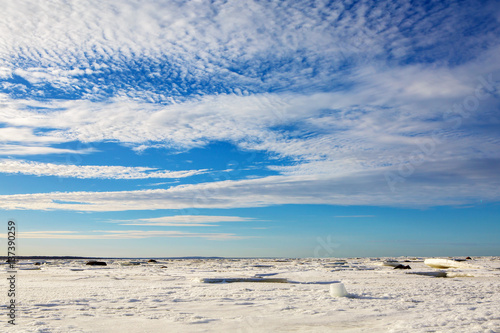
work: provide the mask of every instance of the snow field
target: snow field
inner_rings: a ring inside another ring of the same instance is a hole
[[[446,270],[458,275],[466,273],[474,277],[439,278],[413,274],[439,271],[425,265],[422,260],[410,260],[411,270],[398,270],[388,266],[378,266],[384,259],[367,258],[355,259],[297,259],[289,260],[255,259],[158,260],[158,263],[147,263],[144,259],[140,265],[128,266],[120,265],[126,260],[106,260],[108,267],[85,267],[85,260],[69,260],[51,261],[42,265],[40,270],[19,270],[17,276],[17,323],[15,327],[7,324],[6,293],[2,293],[0,312],[2,330],[12,332],[255,332],[500,332],[500,257],[483,257],[472,261],[482,269]],[[289,283],[201,283],[202,278],[251,278],[257,276],[288,279]],[[343,282],[351,297],[331,297],[330,283]]]

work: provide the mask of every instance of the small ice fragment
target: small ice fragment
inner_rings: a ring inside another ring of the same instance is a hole
[[[330,293],[332,297],[344,297],[348,296],[348,294],[345,287],[343,283],[337,282],[338,283],[334,283],[330,284]]]
[[[479,269],[482,267],[478,267],[471,264],[459,261],[446,259],[442,258],[429,258],[424,260],[424,264],[430,267],[440,269]]]

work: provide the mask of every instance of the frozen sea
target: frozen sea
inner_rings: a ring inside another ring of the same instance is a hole
[[[104,260],[108,266],[86,266],[87,260],[44,260],[40,266],[34,266],[35,260],[23,260],[18,263],[16,278],[16,326],[8,324],[8,281],[4,278],[0,311],[0,331],[9,332],[248,332],[500,332],[500,257],[478,257],[467,261],[471,268],[449,269],[435,269],[424,264],[424,258],[396,258],[259,259],[158,259],[156,263],[149,263],[145,260]],[[330,284],[343,282],[349,297],[335,297],[330,294]],[[252,282],[218,283],[206,283],[215,278],[253,278]],[[286,279],[287,283],[255,282],[265,278]],[[412,268],[404,270],[394,269],[392,259]],[[2,265],[3,275],[7,277],[8,265]],[[448,277],[435,277],[436,273]]]

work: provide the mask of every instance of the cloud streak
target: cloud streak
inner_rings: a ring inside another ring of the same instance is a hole
[[[131,239],[160,238],[202,238],[210,240],[231,240],[245,238],[231,233],[190,233],[174,231],[154,231],[132,230],[121,231],[115,230],[110,231],[104,230],[98,230],[88,233],[73,231],[63,231],[57,230],[55,231],[27,231],[22,233],[22,238],[27,239],[60,239],[83,240],[108,240]]]
[[[22,160],[0,159],[0,173],[29,175],[40,176],[53,176],[67,178],[90,179],[138,179],[161,178],[183,178],[204,173],[208,170],[166,171],[158,171],[157,169],[145,167],[104,166],[92,165],[84,166],[64,164],[42,163]]]
[[[186,226],[190,227],[211,226],[219,226],[212,223],[227,222],[248,222],[255,221],[255,219],[235,216],[218,216],[196,215],[180,215],[176,216],[166,216],[154,218],[147,218],[131,220],[114,220],[110,222],[118,223],[121,225],[150,226]]]
[[[181,185],[165,189],[111,192],[62,192],[4,195],[0,196],[0,208],[10,210],[22,209],[38,210],[113,211],[140,210],[260,207],[289,204],[367,205],[406,207],[424,207],[446,205],[462,205],[480,202],[496,202],[500,194],[500,179],[497,171],[500,164],[500,159],[495,160],[479,160],[474,163],[467,162],[459,166],[453,160],[446,163],[428,163],[410,178],[402,180],[395,191],[391,191],[389,184],[384,177],[384,172],[390,169],[333,176],[306,175],[302,176],[270,176],[261,178],[232,181],[223,181],[190,185]]]
[[[36,146],[38,145],[30,146],[22,145],[4,144],[0,144],[0,156],[17,156],[39,155],[62,154],[89,154],[95,152],[96,150],[92,148],[82,149],[78,150],[70,149],[58,148],[43,146]]]

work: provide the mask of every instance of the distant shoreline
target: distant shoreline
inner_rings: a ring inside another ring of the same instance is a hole
[[[18,260],[25,259],[235,259],[237,258],[215,257],[97,257],[75,256],[18,256],[14,257]],[[6,260],[9,258],[6,256],[0,256],[0,260]]]
[[[18,260],[49,259],[53,260],[56,259],[75,259],[79,260],[84,259],[106,259],[110,260],[123,259],[131,260],[148,259],[297,259],[295,258],[291,258],[269,257],[209,257],[197,256],[175,257],[97,257],[75,256],[14,256]],[[0,256],[0,260],[7,260],[9,256]]]
[[[140,260],[155,259],[164,260],[168,259],[177,260],[202,259],[228,259],[232,260],[255,259],[284,260],[307,259],[361,259],[372,258],[376,259],[391,258],[413,258],[417,259],[441,257],[442,258],[450,258],[455,259],[464,257],[466,256],[384,256],[362,257],[334,257],[310,258],[306,257],[302,258],[294,257],[210,257],[196,256],[174,257],[103,257],[69,256],[15,256],[16,260],[53,260],[57,259],[66,260],[90,260],[94,259],[107,260]],[[472,256],[477,258],[492,257],[498,257],[494,255],[488,255],[484,256]],[[5,261],[10,257],[6,256],[0,256],[0,262]]]

